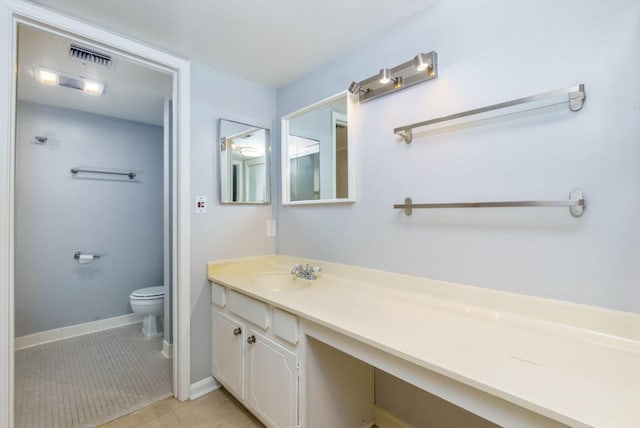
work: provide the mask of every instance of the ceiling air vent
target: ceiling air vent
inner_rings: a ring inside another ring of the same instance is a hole
[[[70,57],[81,61],[84,63],[89,63],[97,65],[108,68],[111,68],[113,64],[113,60],[111,56],[88,48],[73,44],[71,43],[69,53],[70,51]]]

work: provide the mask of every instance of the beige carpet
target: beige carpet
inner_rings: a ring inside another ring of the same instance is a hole
[[[162,338],[146,338],[141,331],[141,323],[127,326],[38,346],[15,352],[15,428],[73,428],[90,426],[162,398],[170,396],[172,391],[172,362],[161,354]]]

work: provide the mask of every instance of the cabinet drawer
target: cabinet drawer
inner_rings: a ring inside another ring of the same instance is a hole
[[[211,282],[211,295],[212,303],[222,308],[226,305],[226,288],[215,283]]]
[[[274,308],[273,319],[273,331],[276,336],[294,345],[298,343],[298,317],[294,315],[276,308]]]
[[[268,309],[267,304],[228,289],[227,299],[228,297],[228,307],[229,311],[249,321],[259,327],[265,330],[269,328]]]

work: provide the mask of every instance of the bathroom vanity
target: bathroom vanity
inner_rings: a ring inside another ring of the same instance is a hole
[[[276,255],[208,263],[208,275],[212,289],[212,374],[268,427],[366,427],[375,422],[373,369],[379,369],[499,425],[524,427],[571,426],[637,427],[640,415],[637,396],[640,389],[640,315],[362,268]],[[293,277],[290,272],[295,263],[309,263],[323,268],[314,281]]]

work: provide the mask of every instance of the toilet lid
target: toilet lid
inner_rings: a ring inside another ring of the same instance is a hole
[[[131,298],[144,299],[150,299],[155,298],[164,297],[164,286],[157,286],[153,287],[149,287],[136,290],[130,295]]]

